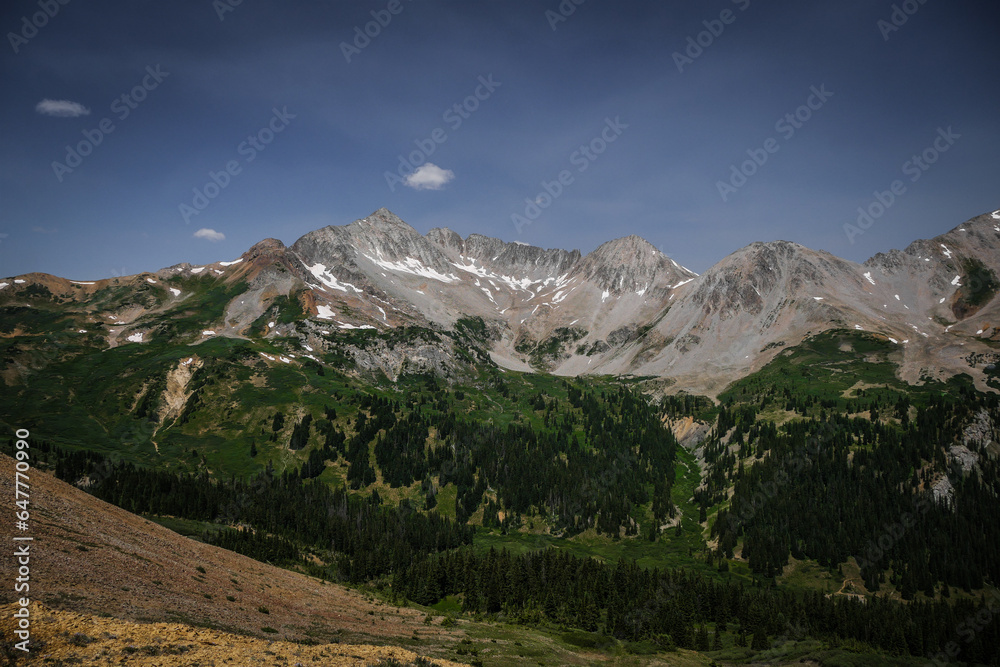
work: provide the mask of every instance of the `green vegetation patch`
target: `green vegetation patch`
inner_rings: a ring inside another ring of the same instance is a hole
[[[982,261],[972,258],[967,258],[962,261],[963,276],[952,307],[953,314],[960,320],[972,315],[994,298],[1000,288],[1000,281],[992,270],[985,266]]]

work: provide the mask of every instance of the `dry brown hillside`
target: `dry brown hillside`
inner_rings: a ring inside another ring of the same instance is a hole
[[[34,537],[31,550],[30,598],[41,605],[37,638],[45,635],[45,622],[91,637],[135,635],[150,645],[163,633],[162,641],[180,644],[247,644],[266,650],[270,642],[343,643],[328,650],[342,653],[346,643],[414,645],[414,632],[430,643],[451,643],[450,630],[423,624],[424,615],[416,610],[380,604],[357,592],[265,564],[225,550],[188,539],[154,523],[99,500],[47,474],[35,471],[31,472],[31,526],[26,534]],[[14,498],[13,459],[0,454],[0,498]],[[16,571],[11,549],[4,548],[0,568],[5,573]],[[14,602],[13,587],[4,585],[0,605]],[[107,627],[115,619],[152,625]],[[175,659],[161,659],[147,664],[189,664]],[[221,633],[261,637],[256,643]],[[311,655],[316,647],[288,644]],[[11,524],[5,521],[4,533],[9,535]],[[230,664],[245,664],[241,659]]]

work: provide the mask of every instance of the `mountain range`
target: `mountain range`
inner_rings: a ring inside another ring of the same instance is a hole
[[[256,244],[236,259],[196,267],[186,263],[132,276],[80,281],[36,273],[0,279],[0,304],[30,307],[33,299],[53,297],[77,314],[69,326],[95,344],[114,347],[173,335],[194,344],[214,337],[253,337],[294,342],[285,360],[298,353],[313,360],[339,346],[330,336],[349,331],[450,330],[471,318],[482,318],[481,345],[500,368],[574,376],[590,374],[668,377],[676,389],[715,395],[730,381],[763,367],[784,349],[829,328],[871,331],[896,346],[901,378],[912,383],[969,372],[981,389],[985,386],[984,370],[995,358],[991,344],[1000,338],[1000,307],[995,298],[1000,282],[1000,211],[980,215],[933,239],[915,241],[906,249],[880,253],[861,264],[785,241],[756,242],[733,253],[699,276],[635,235],[608,241],[585,256],[577,250],[547,249],[473,234],[465,238],[443,227],[422,235],[385,208],[347,225],[327,227],[308,233],[289,246],[272,237]],[[374,347],[340,343],[340,352],[362,372],[382,372],[392,380],[405,372],[429,372],[446,377],[456,372],[461,350],[431,338],[404,341],[396,340]],[[225,302],[220,310],[194,308],[191,292],[209,288]],[[184,310],[192,305],[187,315],[198,325],[188,332],[166,324],[163,315]],[[16,317],[4,327],[13,335],[19,331]],[[17,373],[17,364],[9,364],[4,373]]]
[[[363,644],[393,625],[392,643],[439,657],[466,656],[475,664],[505,664],[535,656],[643,654],[680,650],[755,661],[770,650],[792,662],[837,654],[931,656],[953,639],[955,620],[990,611],[1000,573],[996,522],[1000,439],[997,369],[1000,211],[978,216],[937,237],[855,263],[784,241],[750,244],[698,276],[635,235],[611,241],[586,254],[434,229],[423,236],[384,208],[363,219],[310,232],[289,246],[266,238],[235,259],[97,280],[73,280],[37,272],[0,279],[0,424],[27,444],[0,441],[7,456],[28,448],[32,471],[50,470],[61,483],[34,480],[39,537],[60,540],[58,572],[39,566],[39,636],[75,656],[133,651],[112,636],[149,637],[150,658],[190,645],[190,629],[110,625],[101,638],[68,634],[96,612],[126,621],[177,621],[269,639],[300,639],[352,627]],[[997,646],[996,627],[978,633],[963,653],[986,664]],[[320,581],[355,584],[379,603],[369,608],[339,589],[316,592]],[[130,573],[123,598],[109,587],[124,567]],[[726,589],[726,609],[701,606],[701,598],[721,600]],[[297,572],[262,570],[242,556]],[[84,540],[66,522],[98,532]],[[310,613],[315,602],[338,618]],[[620,578],[630,594],[615,595]]]

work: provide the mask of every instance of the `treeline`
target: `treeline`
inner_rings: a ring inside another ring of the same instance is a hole
[[[626,641],[652,640],[661,646],[703,650],[731,644],[769,649],[773,640],[815,638],[836,642],[851,640],[894,655],[931,656],[947,650],[950,643],[960,646],[963,661],[995,663],[1000,631],[996,622],[997,600],[901,604],[878,597],[865,601],[813,592],[802,595],[728,582],[717,582],[689,572],[645,569],[625,560],[609,564],[551,549],[516,556],[505,550],[480,553],[467,549],[434,555],[393,575],[393,591],[421,604],[430,605],[449,595],[461,596],[463,612],[495,615],[508,621],[534,624],[542,621],[607,634]],[[714,637],[709,645],[708,628]]]

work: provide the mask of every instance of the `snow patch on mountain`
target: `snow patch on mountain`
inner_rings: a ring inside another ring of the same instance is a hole
[[[357,293],[362,291],[350,283],[342,283],[334,276],[330,273],[325,265],[320,262],[312,266],[305,265],[307,269],[314,276],[324,285],[335,290],[346,292],[350,289]]]
[[[389,271],[399,273],[404,273],[437,280],[446,283],[454,283],[460,281],[459,277],[453,274],[443,274],[423,264],[420,260],[410,257],[406,257],[401,261],[393,262],[382,259],[377,259],[366,255],[362,255],[367,259],[376,265]]]

